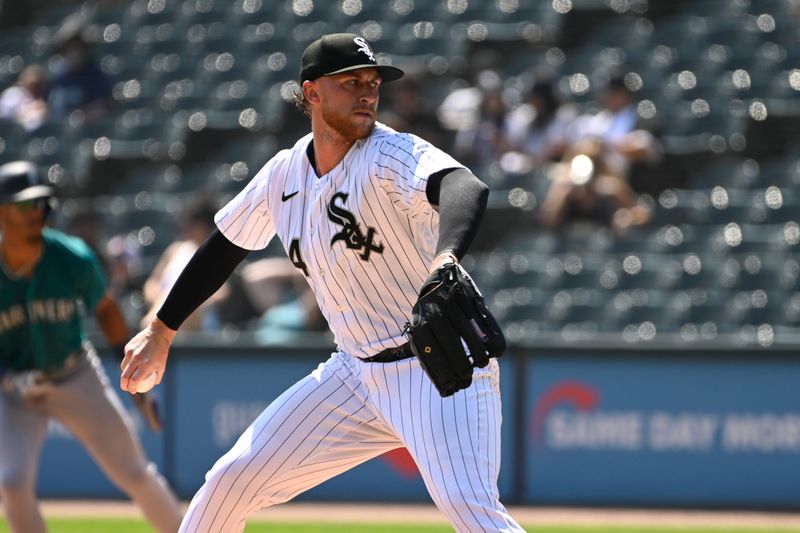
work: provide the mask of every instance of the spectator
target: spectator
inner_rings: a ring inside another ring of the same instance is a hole
[[[327,323],[320,310],[312,291],[308,289],[300,293],[297,298],[277,305],[266,311],[259,321],[255,336],[263,344],[280,344],[295,341],[305,336],[310,332],[315,332],[333,342],[333,337],[329,333]]]
[[[442,103],[437,111],[439,119],[445,128],[455,130],[454,155],[466,164],[485,169],[493,163],[497,162],[500,156],[510,148],[506,138],[506,120],[508,109],[503,94],[502,79],[496,71],[487,69],[478,73],[476,85],[451,92]]]
[[[195,252],[215,227],[213,219],[216,210],[209,202],[202,200],[186,210],[180,228],[181,239],[173,243],[166,248],[143,287],[145,304],[148,310],[142,320],[142,324],[150,323],[181,272]],[[217,293],[192,314],[184,324],[185,329],[194,331],[219,329],[220,325],[214,309],[216,304],[226,297],[228,288],[225,284]]]
[[[106,269],[108,292],[119,302],[126,324],[138,324],[141,317],[141,300],[138,294],[142,285],[136,281],[142,279],[137,276],[142,269],[141,258],[141,248],[137,240],[129,236],[120,234],[112,236],[107,242],[104,249],[104,265]]]
[[[386,94],[383,99],[388,103],[387,109],[379,114],[379,120],[389,126],[399,131],[407,131],[424,138],[434,145],[441,148],[446,147],[447,135],[437,119],[435,110],[423,96],[421,88],[422,80],[413,76],[406,76],[395,83],[387,85]]]
[[[85,207],[72,216],[66,219],[65,223],[66,227],[65,232],[74,236],[81,238],[98,258],[103,268],[104,272],[107,272],[107,258],[103,248],[103,244],[105,237],[103,234],[104,227],[98,214],[94,211]]]
[[[328,331],[328,325],[304,276],[300,274],[288,258],[281,257],[272,257],[248,263],[242,270],[242,279],[247,295],[261,315],[256,326],[256,338],[263,344],[280,344],[294,341],[311,331],[323,334]]]
[[[599,223],[610,227],[619,235],[625,234],[630,228],[643,225],[649,222],[652,216],[651,209],[639,200],[636,194],[626,182],[603,167],[600,144],[592,141],[580,144],[563,162],[556,165],[552,172],[552,183],[540,209],[540,218],[543,224],[552,228],[557,228],[578,220],[587,220]]]
[[[107,291],[119,304],[127,324],[131,326],[138,325],[142,313],[140,301],[132,300],[131,295],[141,289],[141,282],[137,283],[136,272],[141,269],[141,247],[136,239],[122,234],[108,238],[103,231],[106,229],[97,213],[85,207],[63,222],[66,232],[83,240],[96,256],[106,277]]]
[[[508,139],[513,150],[520,153],[528,159],[527,168],[533,168],[547,162],[555,162],[560,160],[568,145],[569,131],[577,115],[577,111],[573,105],[564,105],[557,94],[555,87],[550,79],[541,79],[532,86],[528,94],[527,101],[513,110],[508,117]]]
[[[91,56],[92,39],[86,20],[80,15],[76,14],[67,17],[55,34],[52,43],[53,51],[61,56],[60,62],[56,65],[54,74],[51,79],[49,88],[48,103],[51,116],[57,120],[64,118],[76,109],[82,111],[88,120],[99,118],[109,112],[111,101],[111,81],[94,62]]]
[[[286,257],[270,257],[253,261],[242,267],[241,277],[246,291],[258,312],[262,314],[271,308],[287,301],[294,295],[301,292],[308,286],[303,276],[299,274],[296,268]]]
[[[254,300],[240,269],[236,269],[227,280],[223,297],[216,300],[214,306],[214,314],[221,328],[245,329],[250,326],[263,314]]]
[[[17,122],[27,131],[33,131],[40,127],[46,119],[48,110],[45,95],[45,87],[46,77],[44,69],[38,65],[30,65],[21,72],[16,84],[6,89],[0,96],[0,118],[8,118]]]
[[[326,332],[328,328],[327,324],[305,279],[287,258],[279,257],[254,261],[243,267],[241,276],[247,296],[261,315],[255,336],[263,343],[283,343],[295,340],[305,332],[312,331]]]
[[[485,168],[497,161],[509,148],[506,121],[508,110],[501,90],[490,90],[484,92],[480,107],[479,121],[475,130],[459,132],[465,134],[463,144],[458,142],[459,137],[457,135],[456,150],[463,149],[459,156],[468,160],[471,153],[474,157],[480,168]]]
[[[601,157],[606,170],[622,179],[627,179],[631,163],[656,161],[661,156],[661,146],[652,133],[641,127],[638,113],[634,104],[631,91],[626,85],[623,76],[612,76],[605,88],[601,98],[603,109],[596,114],[579,117],[576,121],[575,127],[574,142],[580,143],[586,140],[592,140],[600,143],[602,150]]]
[[[496,66],[502,62],[502,54],[490,48],[480,48],[469,56],[469,68],[464,79],[460,79],[451,83],[451,89],[436,110],[436,116],[441,126],[446,130],[454,132],[475,127],[478,121],[480,105],[484,92],[490,90],[500,90],[504,81]]]
[[[112,236],[107,242],[105,248],[105,254],[107,266],[108,287],[110,292],[120,298],[136,289],[132,277],[141,267],[141,248],[137,240],[126,235],[121,234]]]

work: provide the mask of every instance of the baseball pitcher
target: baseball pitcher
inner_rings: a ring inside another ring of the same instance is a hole
[[[270,404],[212,469],[191,503],[180,529],[184,532],[242,532],[248,515],[263,507],[284,502],[334,476],[389,450],[405,446],[416,461],[432,499],[459,532],[523,532],[498,499],[497,479],[500,460],[501,408],[497,361],[506,345],[477,288],[458,262],[475,235],[486,203],[489,189],[455,159],[416,136],[397,132],[376,121],[380,85],[403,76],[401,69],[379,64],[369,44],[358,34],[330,34],[310,43],[302,57],[298,105],[311,119],[311,133],[271,158],[237,197],[216,214],[217,228],[188,264],[154,320],[127,345],[121,380],[122,389],[134,392],[145,379],[162,380],[170,343],[185,316],[216,290],[250,250],[263,249],[277,234],[294,266],[306,278],[334,334],[337,348],[329,359]]]

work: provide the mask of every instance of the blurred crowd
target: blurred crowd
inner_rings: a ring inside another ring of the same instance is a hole
[[[436,109],[430,109],[422,97],[420,88],[424,82],[410,77],[392,86],[388,96],[389,109],[381,118],[387,124],[449,147],[456,158],[473,169],[480,176],[490,175],[496,167],[501,173],[527,175],[530,181],[526,188],[542,192],[541,202],[534,215],[542,226],[557,229],[578,221],[606,225],[622,236],[631,228],[647,224],[651,218],[651,208],[630,185],[630,173],[633,165],[657,164],[662,154],[655,124],[643,124],[637,111],[633,83],[625,78],[625,71],[609,72],[605,83],[590,102],[579,105],[563,98],[556,79],[548,72],[531,72],[529,86],[520,91],[508,91],[499,72],[487,69],[479,71],[474,84],[451,91]]]
[[[440,101],[431,101],[426,90],[432,76],[411,74],[384,88],[379,120],[396,129],[413,133],[448,151],[482,178],[497,172],[517,175],[528,181],[525,189],[541,192],[532,215],[538,225],[556,230],[575,223],[606,225],[619,235],[651,221],[651,206],[629,184],[632,167],[657,163],[662,152],[655,127],[642,123],[636,109],[635,84],[626,79],[624,70],[608,72],[606,81],[588,101],[576,102],[567,100],[557,78],[551,72],[533,71],[521,76],[528,86],[509,91],[500,72],[490,69],[479,69],[472,80],[448,87]],[[0,118],[17,121],[27,132],[33,132],[47,121],[59,121],[79,113],[82,122],[89,122],[113,112],[112,82],[98,66],[85,22],[78,15],[68,17],[52,38],[52,58],[47,67],[31,64],[21,71],[15,84],[0,93]],[[260,258],[244,265],[229,282],[190,319],[182,330],[217,331],[226,326],[255,330],[264,342],[281,342],[309,330],[324,332],[327,328],[304,281],[286,258]],[[123,234],[101,236],[100,223],[89,214],[72,217],[67,230],[84,238],[104,261],[111,289],[123,304],[130,324],[149,321],[183,267],[213,228],[213,216],[220,199],[204,198],[184,207],[176,228],[175,239],[155,264],[145,265],[137,240]]]
[[[85,20],[78,14],[66,18],[52,39],[51,49],[54,60],[49,70],[43,65],[31,64],[21,71],[16,82],[0,92],[0,119],[13,120],[33,135],[45,122],[59,121],[80,114],[80,123],[91,122],[109,115],[113,108],[112,81],[99,67],[93,54],[94,41]],[[167,247],[156,263],[145,273],[140,241],[125,234],[105,235],[102,221],[91,211],[76,214],[68,218],[66,231],[83,239],[97,254],[105,269],[109,291],[121,303],[128,323],[134,327],[148,323],[160,306],[185,265],[214,228],[214,215],[220,202],[210,198],[195,198],[183,207],[176,223],[175,241]],[[225,326],[256,328],[259,338],[265,342],[285,342],[304,332],[313,331],[326,332],[327,326],[305,282],[287,259],[267,258],[249,262],[238,272],[210,299],[189,318],[181,330],[217,332]]]
[[[0,96],[0,117],[15,120],[28,131],[35,131],[47,120],[56,121],[63,120],[72,112],[81,112],[88,121],[104,115],[110,110],[112,99],[112,82],[96,63],[92,53],[92,40],[84,19],[79,15],[67,17],[51,40],[51,49],[55,59],[50,76],[42,65],[31,64],[22,70],[15,85],[5,89]]]

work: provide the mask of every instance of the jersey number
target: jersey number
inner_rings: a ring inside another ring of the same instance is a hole
[[[289,253],[290,259],[293,265],[304,273],[307,278],[309,275],[306,263],[303,261],[300,250],[300,241],[296,238],[291,241],[289,249]]]

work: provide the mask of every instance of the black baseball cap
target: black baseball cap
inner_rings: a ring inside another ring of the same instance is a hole
[[[33,163],[26,161],[13,161],[0,166],[0,204],[6,204],[51,197],[54,191],[52,187],[43,183],[40,172]]]
[[[387,65],[378,65],[375,55],[364,37],[357,34],[347,33],[338,33],[325,35],[311,43],[303,52],[299,80],[301,84],[307,80],[312,81],[322,76],[331,75],[363,68],[376,68],[379,72],[384,83],[398,79],[405,74],[401,69]]]

